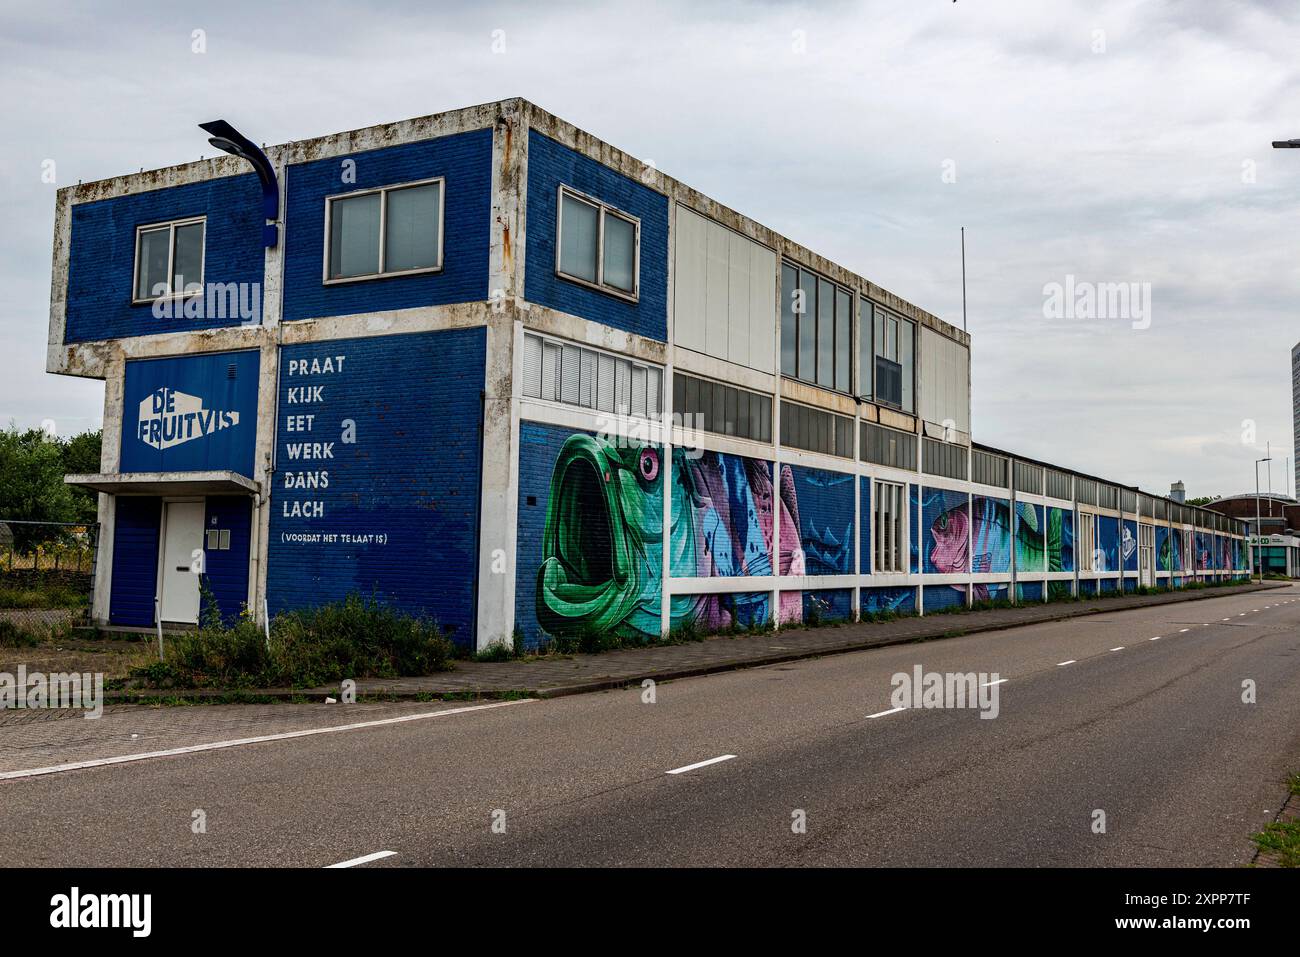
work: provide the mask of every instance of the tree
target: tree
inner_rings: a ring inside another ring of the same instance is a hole
[[[1221,496],[1216,495],[1212,496],[1203,496],[1191,498],[1186,500],[1185,504],[1192,506],[1204,506],[1214,501],[1218,500]]]
[[[66,485],[63,480],[65,473],[98,473],[102,436],[101,432],[87,432],[68,440],[51,437],[38,428],[20,432],[12,423],[8,429],[0,433],[0,519],[40,522],[60,522],[87,523],[95,521],[97,500],[94,493]]]

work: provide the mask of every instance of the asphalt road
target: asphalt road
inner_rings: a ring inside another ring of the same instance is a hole
[[[837,656],[663,684],[650,704],[638,689],[470,710],[463,705],[391,706],[391,716],[453,714],[0,781],[0,854],[29,865],[324,866],[391,851],[357,866],[524,865],[1243,865],[1254,856],[1250,837],[1286,800],[1285,776],[1300,769],[1300,586]],[[933,672],[998,673],[998,717],[986,720],[974,709],[891,709],[891,676],[918,666]],[[357,722],[383,720],[390,712],[370,705]],[[190,708],[173,719],[203,722],[205,708]],[[121,715],[107,715],[95,733],[109,733]],[[1255,683],[1256,703],[1242,702],[1245,681]],[[206,833],[192,832],[197,809],[206,816]],[[732,757],[679,773],[667,773],[727,755]],[[339,704],[320,711],[338,724]],[[1105,833],[1095,831],[1098,810],[1105,813]],[[791,827],[802,812],[804,833]]]

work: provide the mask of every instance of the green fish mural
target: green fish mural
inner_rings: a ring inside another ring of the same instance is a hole
[[[596,631],[636,640],[659,634],[662,574],[663,489],[660,450],[655,446],[619,444],[601,436],[574,434],[564,442],[552,473],[536,593],[536,615],[541,627],[554,635]]]
[[[1016,502],[1017,519],[1015,548],[1017,568],[1024,572],[1044,570],[1045,556],[1045,540],[1042,526],[1042,507],[1030,503]]]

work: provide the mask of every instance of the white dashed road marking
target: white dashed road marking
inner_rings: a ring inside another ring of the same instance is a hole
[[[386,850],[376,852],[360,857],[327,866],[325,869],[349,868],[392,856],[396,856],[396,852]]]
[[[668,774],[674,775],[683,773],[714,764],[734,759],[736,755],[729,754],[716,757],[664,772]]]

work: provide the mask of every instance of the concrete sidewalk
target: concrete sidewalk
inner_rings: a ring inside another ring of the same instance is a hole
[[[502,697],[512,695],[555,697],[636,685],[646,679],[663,681],[895,644],[928,640],[1146,607],[1230,596],[1253,591],[1290,587],[1285,583],[1272,582],[1140,596],[1127,596],[898,619],[879,623],[848,623],[815,628],[791,627],[775,632],[711,638],[693,643],[501,662],[457,661],[453,671],[418,677],[357,680],[358,696],[379,695],[401,698],[424,696]],[[335,686],[303,690],[267,689],[248,693],[275,698],[338,696],[339,688]],[[202,696],[177,689],[173,692],[128,692],[107,694],[109,700]]]

